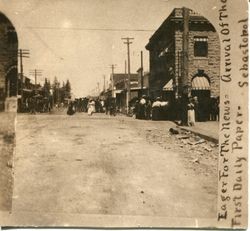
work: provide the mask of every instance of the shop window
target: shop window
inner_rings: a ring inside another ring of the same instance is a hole
[[[208,55],[208,41],[207,37],[194,37],[194,56],[197,57],[207,57]]]

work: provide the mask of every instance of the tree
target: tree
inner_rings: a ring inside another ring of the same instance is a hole
[[[50,80],[49,82],[47,78],[45,78],[45,81],[43,86],[43,90],[46,97],[48,97],[50,93],[50,88],[51,88],[50,84]]]
[[[68,79],[67,80],[65,86],[65,96],[69,98],[70,98],[71,94],[71,85]]]
[[[53,98],[55,103],[60,103],[60,95],[59,91],[60,87],[60,83],[57,79],[57,77],[55,77],[53,83],[52,87],[53,91]]]

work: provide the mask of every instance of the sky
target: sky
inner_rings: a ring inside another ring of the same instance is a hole
[[[24,74],[29,77],[29,71],[35,69],[42,70],[42,75],[38,81],[43,82],[45,77],[52,82],[55,76],[61,81],[66,81],[68,78],[72,85],[72,90],[76,98],[90,94],[96,90],[98,81],[100,84],[100,89],[103,89],[104,76],[109,81],[111,71],[110,64],[116,64],[115,73],[125,73],[125,61],[127,58],[127,48],[124,42],[121,38],[126,37],[130,37],[134,38],[130,47],[131,55],[131,73],[135,73],[140,67],[140,52],[143,51],[144,71],[149,71],[149,55],[145,47],[153,33],[158,29],[161,24],[169,15],[174,7],[182,7],[184,1],[176,0],[52,0],[0,0],[0,9],[10,20],[13,24],[17,32],[19,41],[19,48],[24,49],[29,49],[31,57],[24,60]],[[204,5],[199,4],[200,0],[194,5],[195,1],[185,0],[185,3],[192,2],[193,7],[205,12]],[[216,0],[209,0],[216,2]]]

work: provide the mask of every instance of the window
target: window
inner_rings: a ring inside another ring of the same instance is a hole
[[[194,56],[197,57],[207,57],[208,55],[208,41],[207,37],[194,37]]]

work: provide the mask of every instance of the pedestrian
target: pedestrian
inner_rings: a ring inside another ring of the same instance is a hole
[[[145,110],[145,114],[146,120],[150,120],[151,118],[151,112],[152,108],[151,101],[148,96],[146,100]]]
[[[188,126],[194,126],[195,124],[195,112],[194,108],[193,99],[191,98],[189,98],[189,102],[187,106],[187,111],[188,115],[187,116],[188,120],[187,122]]]
[[[145,111],[146,107],[146,97],[147,96],[143,95],[140,100],[139,102],[138,115],[138,119],[145,119],[146,115],[145,117],[146,112],[145,114],[146,110]]]
[[[139,101],[138,98],[135,102],[133,109],[133,118],[138,119],[139,107]]]
[[[36,107],[35,98],[33,97],[31,97],[29,101],[29,105],[30,113],[32,114],[36,114]]]
[[[161,102],[161,98],[159,97],[157,97],[155,101],[152,105],[152,120],[160,120],[160,116]]]
[[[90,99],[88,105],[88,115],[91,116],[92,116],[92,115],[95,111],[95,101],[92,99]]]
[[[199,105],[199,101],[197,96],[194,96],[193,99],[194,109],[195,117],[195,121],[198,121],[196,122],[200,121],[200,116]]]
[[[75,110],[73,102],[70,102],[68,108],[67,113],[68,115],[72,115],[75,114]]]
[[[113,96],[110,100],[110,115],[116,116],[116,102],[114,97]]]

